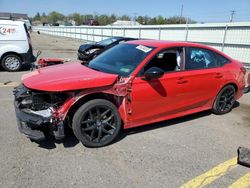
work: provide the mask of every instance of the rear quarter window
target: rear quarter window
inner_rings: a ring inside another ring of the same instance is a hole
[[[217,63],[219,66],[223,66],[224,65],[230,63],[230,60],[219,54],[215,52],[214,51],[214,55],[217,61]]]
[[[188,47],[186,51],[186,57],[185,70],[193,70],[200,69],[213,68],[218,66],[217,63],[218,62],[214,52],[206,49],[200,48]]]

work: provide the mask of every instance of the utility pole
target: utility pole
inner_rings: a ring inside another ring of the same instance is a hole
[[[184,6],[182,3],[181,7],[181,11],[179,23],[180,21],[180,25],[181,23],[183,14],[183,10]]]
[[[133,17],[134,25],[136,25],[137,17],[137,13],[134,13],[134,19]]]
[[[236,12],[237,11],[233,10],[231,12],[230,18],[230,22],[233,22],[234,16],[236,13]]]

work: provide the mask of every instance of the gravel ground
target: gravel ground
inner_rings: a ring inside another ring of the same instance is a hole
[[[66,187],[166,187],[171,188],[179,187],[186,182],[203,173],[221,163],[236,156],[236,151],[239,146],[250,147],[250,94],[246,95],[239,100],[239,104],[228,114],[221,116],[214,115],[208,112],[204,112],[185,117],[132,129],[125,131],[117,142],[107,147],[96,149],[89,149],[80,144],[70,132],[63,141],[57,142],[52,139],[38,143],[32,142],[19,133],[17,129],[13,105],[12,87],[1,87],[0,92],[0,176],[1,187]],[[68,59],[76,59],[76,52],[79,46],[83,41],[33,34],[32,37],[34,49],[43,51],[42,57],[58,57]],[[242,166],[238,166],[208,187],[227,187],[250,170]],[[26,72],[11,73],[0,71],[0,83],[8,81],[20,82],[20,76]]]

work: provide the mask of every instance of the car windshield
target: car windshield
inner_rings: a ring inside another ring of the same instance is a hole
[[[115,38],[109,38],[104,40],[103,40],[99,42],[97,42],[97,44],[105,46],[109,45],[118,40]]]
[[[121,76],[129,76],[132,72],[139,64],[142,61],[152,52],[153,48],[151,47],[140,45],[123,43],[116,46],[108,50],[101,54],[91,61],[89,62],[88,67],[100,71],[113,74],[117,74]]]

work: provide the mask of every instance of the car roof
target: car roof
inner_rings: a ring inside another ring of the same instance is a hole
[[[134,41],[129,41],[126,43],[133,44],[142,45],[147,46],[163,48],[178,46],[183,46],[196,47],[210,49],[213,49],[207,46],[202,44],[189,42],[178,41],[174,41],[158,40],[136,40]]]
[[[22,21],[10,20],[0,19],[0,24],[14,25],[22,25],[25,23]]]
[[[147,46],[152,47],[164,49],[164,48],[179,47],[191,47],[202,48],[213,51],[221,55],[230,60],[232,60],[232,58],[220,51],[216,49],[209,46],[203,44],[190,42],[176,41],[158,40],[132,40],[125,43],[131,44]]]
[[[117,40],[124,40],[122,39],[129,40],[136,40],[136,38],[125,37],[117,36],[113,36],[115,37],[110,37]]]

